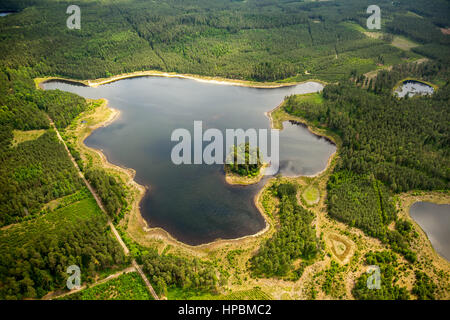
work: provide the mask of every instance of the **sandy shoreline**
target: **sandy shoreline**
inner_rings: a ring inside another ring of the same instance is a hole
[[[269,166],[269,164],[265,163],[263,163],[260,169],[258,176],[249,178],[248,177],[240,176],[238,174],[230,172],[228,169],[224,168],[225,176],[225,182],[230,185],[241,186],[247,186],[259,183],[264,177],[265,175],[265,171]]]
[[[95,88],[102,85],[125,79],[140,77],[156,77],[177,78],[194,80],[200,82],[222,85],[228,85],[257,88],[277,88],[293,86],[308,82],[316,82],[326,86],[326,82],[318,79],[310,79],[302,81],[281,83],[277,82],[256,82],[245,80],[232,79],[217,77],[212,77],[189,74],[182,74],[150,70],[148,71],[142,71],[130,73],[126,73],[106,78],[102,78],[91,80],[81,80],[59,77],[54,77],[36,78],[35,81],[36,87],[43,89],[42,84],[49,81],[65,81],[70,83],[74,83]]]

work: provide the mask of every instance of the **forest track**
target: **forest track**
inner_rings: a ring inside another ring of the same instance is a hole
[[[97,281],[89,286],[91,288],[108,281],[119,277],[120,276],[124,274],[137,271],[135,267],[133,266],[132,266],[117,272],[105,278],[98,281]],[[52,300],[64,297],[65,296],[81,291],[87,288],[87,284],[83,285],[77,289],[72,290],[68,292],[65,292],[61,294],[56,293],[58,292],[53,292],[43,297],[43,300]]]
[[[108,216],[100,198],[87,180],[73,157],[70,152],[66,144],[55,125],[52,119],[48,117],[51,126],[55,131],[59,140],[62,142],[67,152],[79,175],[82,179],[89,190],[95,199],[98,205],[102,211],[108,218],[108,224],[112,230],[113,234],[123,249],[125,255],[129,255],[129,250],[115,227]],[[152,286],[140,267],[137,263],[133,257],[132,262],[133,267],[136,269],[146,285],[149,291],[152,295],[155,300],[159,300],[159,298],[154,290]]]

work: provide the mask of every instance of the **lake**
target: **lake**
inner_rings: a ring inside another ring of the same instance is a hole
[[[429,95],[433,94],[434,90],[434,88],[424,83],[418,81],[410,80],[406,80],[408,81],[404,81],[402,85],[395,91],[395,94],[399,97],[405,97],[407,94],[410,98],[411,97],[415,95]]]
[[[257,184],[249,186],[233,186],[226,184],[222,165],[174,165],[171,161],[171,151],[176,142],[171,142],[171,132],[177,128],[187,128],[192,134],[194,120],[203,120],[203,131],[209,128],[216,128],[220,130],[241,128],[270,129],[270,121],[264,113],[274,108],[288,95],[296,93],[307,93],[321,91],[323,87],[320,83],[309,82],[295,86],[270,89],[264,89],[202,82],[189,79],[156,77],[137,77],[118,81],[94,88],[58,81],[43,83],[44,90],[57,89],[73,92],[87,98],[107,98],[110,106],[121,111],[120,117],[108,126],[97,130],[85,140],[86,145],[103,151],[111,163],[136,170],[136,182],[150,187],[141,203],[141,213],[151,227],[161,227],[177,239],[188,244],[197,245],[220,239],[232,239],[257,233],[265,227],[265,222],[254,203],[254,197],[266,182],[267,177]],[[302,125],[286,122],[280,134],[280,173],[291,176],[300,175],[313,175],[325,169],[329,158],[337,148],[326,139],[313,134]]]
[[[435,250],[442,256],[450,262],[450,205],[446,204],[437,204],[429,202],[415,202],[410,209],[410,215],[420,226],[424,230],[431,242]]]

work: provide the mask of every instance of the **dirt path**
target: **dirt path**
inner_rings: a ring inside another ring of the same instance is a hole
[[[62,138],[59,132],[51,118],[49,117],[50,124],[55,131],[59,140],[62,142],[70,158],[78,172],[78,173],[93,196],[101,210],[107,215],[106,211],[99,197],[88,181],[86,179],[81,171],[78,166],[75,160],[72,156],[65,142]],[[140,275],[145,283],[150,293],[151,293],[155,300],[159,300],[159,298],[145,275],[140,267],[134,259],[132,259],[132,263],[133,267],[137,270]],[[108,224],[112,230],[113,234],[122,247],[126,255],[129,255],[129,250],[126,245],[123,241],[115,227],[111,221],[108,216]]]
[[[103,279],[96,282],[89,287],[93,287],[106,282],[113,279],[117,278],[123,274],[124,274],[137,271],[135,270],[137,269],[133,266],[122,270]],[[79,289],[75,289],[61,294],[58,294],[58,292],[53,292],[43,297],[43,300],[51,300],[63,297],[80,291],[87,288],[87,284],[83,284]]]
[[[150,292],[155,299],[155,300],[159,300],[159,299],[156,293],[151,285],[149,281],[143,272],[141,268],[133,258],[132,263],[133,265],[143,279]]]

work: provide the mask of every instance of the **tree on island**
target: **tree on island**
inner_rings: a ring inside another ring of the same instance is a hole
[[[259,148],[250,148],[250,143],[245,143],[238,146],[234,145],[231,151],[227,157],[227,160],[225,166],[226,171],[230,171],[237,174],[241,176],[254,177],[259,175],[262,165],[260,153]]]

